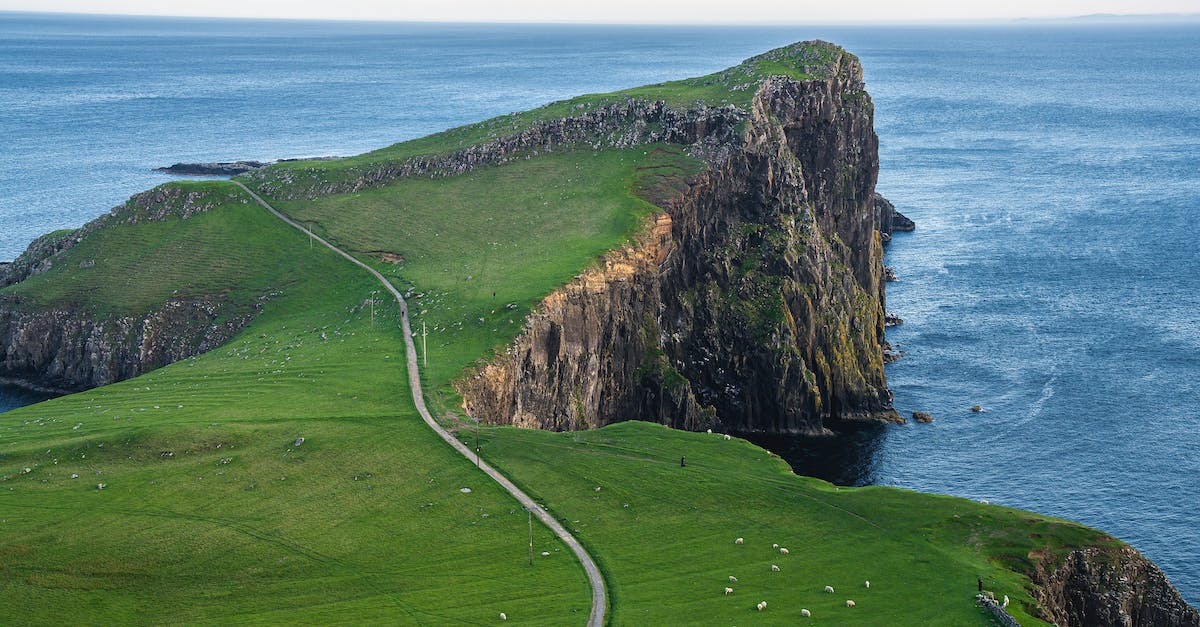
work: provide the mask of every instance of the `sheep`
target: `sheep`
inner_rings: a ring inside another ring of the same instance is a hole
[[[780,553],[784,555],[788,555],[790,553],[789,552],[787,548],[781,547],[779,550]]]
[[[730,587],[725,587],[724,590],[724,594],[727,595],[732,594],[734,590]]]
[[[731,583],[735,583],[739,581],[738,580],[735,576],[729,576],[729,578],[728,578]]]
[[[774,549],[779,549],[780,547],[780,545],[776,543],[772,545],[773,550]]]
[[[870,589],[871,585],[870,581],[868,580],[864,582],[864,584],[866,589]]]
[[[778,566],[773,564],[771,566],[771,571],[774,572],[779,572],[780,570]]]
[[[847,600],[846,602],[846,606],[849,607],[855,607],[855,602],[852,600]]]
[[[811,612],[807,609],[801,609],[801,615],[804,617],[811,617]]]
[[[982,504],[986,505],[990,504],[988,500],[984,499],[980,499],[979,502]]]
[[[835,591],[833,587],[828,585],[824,587],[824,591],[831,594]]]
[[[762,601],[756,605],[757,610],[761,612],[765,609],[767,605],[766,601]]]
[[[710,428],[708,429],[707,429],[706,433],[711,434],[713,433],[712,429]]]
[[[727,441],[732,439],[731,435],[725,433],[724,438]]]
[[[1007,608],[1010,602],[1008,595],[1004,595],[1002,604],[1001,608]]]
[[[500,612],[499,617],[501,621],[506,621],[507,619],[507,617],[505,613],[504,612]]]
[[[744,539],[745,538],[739,537],[735,539],[735,544],[740,545],[744,544]]]

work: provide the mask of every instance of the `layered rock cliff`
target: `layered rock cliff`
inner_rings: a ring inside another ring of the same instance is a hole
[[[458,383],[466,411],[488,422],[554,429],[590,428],[625,419],[653,420],[685,429],[720,428],[741,431],[824,433],[842,420],[897,420],[883,373],[884,305],[879,214],[872,200],[878,165],[872,106],[857,59],[832,45],[817,43],[830,55],[824,78],[798,81],[776,75],[758,84],[751,104],[738,131],[727,150],[705,152],[711,167],[688,183],[686,192],[660,203],[664,211],[633,245],[605,256],[602,268],[590,271],[544,301],[506,354],[481,367]]]
[[[221,295],[172,297],[149,310],[130,314],[99,314],[82,299],[46,303],[20,291],[0,291],[0,379],[50,391],[77,391],[126,379],[184,358],[211,350],[225,342],[254,318],[243,306],[236,308]],[[237,198],[230,195],[193,191],[169,184],[134,196],[126,203],[78,229],[54,233],[35,240],[21,256],[0,271],[0,288],[11,286],[65,263],[94,264],[94,260],[67,259],[67,252],[93,234],[107,227],[162,220],[170,217],[186,219]]]
[[[1200,627],[1200,612],[1188,605],[1159,568],[1130,547],[1122,546],[1118,548],[1092,547],[1075,550],[1053,570],[1042,568],[1034,576],[1035,592],[1043,619],[1060,626],[1181,627]]]

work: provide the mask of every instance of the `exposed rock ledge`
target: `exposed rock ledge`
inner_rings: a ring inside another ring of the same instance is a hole
[[[1075,550],[1052,572],[1040,567],[1034,577],[1035,595],[1039,602],[1043,619],[1065,627],[1115,626],[1128,627],[1200,627],[1200,612],[1188,605],[1159,568],[1131,547],[1123,546],[1117,547],[1093,547]]]

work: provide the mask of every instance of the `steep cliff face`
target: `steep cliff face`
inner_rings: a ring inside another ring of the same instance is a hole
[[[151,309],[132,315],[98,314],[86,301],[86,297],[64,302],[44,303],[21,291],[0,291],[0,379],[53,391],[77,391],[119,381],[217,347],[243,328],[254,316],[243,307],[236,308],[219,295],[170,298]],[[38,239],[0,274],[0,288],[18,284],[62,264],[75,263],[85,268],[95,260],[80,261],[65,254],[85,239],[108,227],[158,221],[171,217],[186,219],[230,201],[242,201],[236,194],[189,190],[178,186],[167,185],[135,195],[128,202],[76,230],[53,233]]]
[[[714,157],[708,171],[690,181],[687,191],[663,204],[665,211],[633,245],[605,256],[602,268],[587,273],[546,300],[507,353],[458,382],[468,412],[489,422],[555,429],[587,428],[627,419],[653,420],[690,430],[714,427],[743,431],[823,433],[841,420],[897,420],[883,374],[883,288],[879,218],[872,199],[878,164],[872,105],[862,83],[861,67],[852,55],[835,50],[827,79],[800,81],[775,76],[759,84],[736,145]]]
[[[37,388],[55,391],[78,391],[126,379],[191,356],[211,350],[224,343],[252,319],[252,315],[224,316],[225,303],[217,299],[172,299],[148,314],[137,316],[94,317],[87,311],[72,308],[30,309],[13,297],[0,297],[0,377]]]
[[[1035,594],[1040,603],[1044,619],[1060,626],[1185,627],[1200,627],[1200,612],[1190,607],[1158,568],[1132,548],[1124,546],[1117,549],[1091,547],[1074,551],[1053,571],[1039,570],[1034,577],[1036,588]]]

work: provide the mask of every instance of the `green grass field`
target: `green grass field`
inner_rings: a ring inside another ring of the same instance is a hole
[[[999,506],[881,487],[839,488],[815,479],[795,476],[780,458],[743,440],[726,441],[720,434],[688,433],[649,423],[625,422],[588,432],[562,433],[483,426],[480,437],[484,456],[552,509],[593,553],[608,576],[614,601],[612,619],[615,624],[669,624],[687,622],[707,624],[797,624],[805,607],[813,613],[807,624],[901,625],[906,624],[955,625],[988,624],[988,616],[973,602],[978,577],[983,577],[987,589],[1013,598],[1012,613],[1024,624],[1040,624],[1022,605],[1035,603],[1025,590],[1026,580],[1004,566],[1029,562],[1029,552],[1113,541],[1103,534],[1069,523]],[[766,599],[768,608],[760,615],[754,604]],[[786,556],[771,548],[776,543],[790,550]],[[834,586],[835,594],[824,593],[825,585]]]
[[[535,546],[554,555],[527,566],[527,517],[518,504],[428,430],[413,408],[405,384],[403,352],[395,303],[376,306],[374,326],[364,303],[374,288],[370,276],[320,247],[309,250],[307,239],[254,205],[232,205],[211,211],[210,220],[256,226],[205,254],[234,253],[236,248],[271,241],[282,270],[302,272],[244,333],[220,349],[125,382],[0,414],[0,624],[258,623],[303,622],[483,624],[505,611],[515,620],[553,624],[585,621],[590,599],[584,572],[548,530],[535,526]],[[98,234],[97,246],[136,240],[158,224],[120,227]],[[195,218],[175,223],[175,228],[205,232],[204,222]]]

